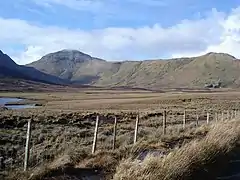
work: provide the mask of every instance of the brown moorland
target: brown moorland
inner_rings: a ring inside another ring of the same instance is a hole
[[[28,92],[24,93],[16,92],[12,92],[0,93],[0,97],[18,97],[26,99],[19,103],[38,103],[43,105],[33,109],[17,110],[2,110],[0,116],[1,156],[4,157],[6,168],[0,172],[5,179],[25,179],[31,177],[30,179],[50,179],[54,178],[61,179],[65,176],[82,178],[84,176],[94,179],[98,179],[102,177],[105,179],[121,179],[121,172],[127,176],[128,172],[124,167],[125,159],[134,163],[136,158],[141,159],[146,166],[146,170],[140,168],[140,172],[146,172],[151,171],[151,161],[155,164],[158,162],[145,160],[143,159],[148,153],[153,152],[159,156],[159,162],[159,166],[163,166],[160,159],[173,152],[173,158],[177,166],[182,157],[177,153],[184,154],[186,148],[194,152],[196,148],[193,144],[215,144],[223,139],[222,143],[220,148],[227,146],[232,145],[232,139],[238,139],[238,135],[233,127],[239,128],[238,122],[229,121],[226,126],[220,123],[214,135],[215,130],[216,112],[220,118],[223,111],[226,122],[228,118],[227,109],[232,114],[234,109],[240,110],[240,92],[236,91],[208,92],[162,92],[111,90],[88,89],[75,92]],[[22,172],[23,167],[24,151],[26,135],[26,123],[29,118],[33,118],[30,158],[30,169],[25,173]],[[96,154],[91,154],[91,150],[95,124],[95,119],[98,114],[100,118],[100,122],[97,147]],[[113,120],[116,115],[118,120],[117,131],[116,149],[112,151],[113,125]],[[138,138],[137,144],[133,145],[133,140],[135,120],[138,112],[140,116]],[[162,111],[167,110],[167,133],[163,136],[162,127]],[[184,129],[182,125],[183,115],[184,108],[186,110],[187,120],[187,124]],[[189,159],[186,159],[187,168],[182,171],[187,172],[192,167]],[[169,163],[164,167],[165,173],[175,166]],[[210,112],[210,125],[206,125],[206,113]],[[135,174],[135,165],[129,164],[129,170]],[[219,136],[225,127],[227,135]],[[196,117],[197,113],[199,117],[199,123],[196,127]],[[228,141],[223,140],[228,136],[233,138]],[[153,172],[151,172],[152,177],[159,177]],[[173,162],[173,160],[166,158],[166,162]],[[143,177],[149,177],[149,174],[143,174]],[[211,149],[209,157],[215,149]],[[211,142],[211,138],[217,140]],[[200,163],[201,158],[196,162]],[[210,135],[208,131],[213,131]],[[190,170],[191,173],[195,171]]]

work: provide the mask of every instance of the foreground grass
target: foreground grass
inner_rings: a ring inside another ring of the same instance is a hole
[[[142,163],[138,160],[134,160],[130,158],[123,160],[119,165],[114,176],[114,180],[118,180],[122,179],[127,180],[133,179],[142,180],[171,180],[192,179],[196,180],[205,179],[214,179],[218,173],[222,171],[219,167],[226,164],[226,158],[229,153],[236,147],[238,142],[240,138],[240,121],[234,120],[229,122],[216,124],[210,131],[204,139],[200,140],[195,140],[185,145],[179,149],[173,151],[165,157],[156,157],[149,155]]]
[[[63,174],[63,169],[69,167],[78,171],[88,168],[93,169],[97,169],[99,172],[98,176],[104,179],[125,180],[135,179],[140,180],[163,180],[200,179],[214,179],[221,170],[219,167],[223,168],[227,161],[227,158],[231,151],[233,151],[237,145],[240,135],[240,122],[236,120],[234,120],[227,122],[223,122],[209,126],[202,126],[196,129],[190,128],[183,132],[184,131],[177,132],[175,128],[175,133],[160,137],[155,134],[149,134],[148,138],[143,138],[135,145],[130,144],[118,147],[116,150],[108,150],[103,148],[104,144],[98,144],[102,149],[98,150],[94,155],[90,154],[91,146],[81,147],[76,142],[67,147],[59,154],[56,153],[54,158],[50,161],[46,161],[24,173],[20,170],[16,170],[10,173],[7,179],[16,179],[20,180],[27,179],[35,180],[56,178],[53,172],[60,171],[64,177],[68,175],[71,180],[71,174]],[[159,153],[166,154],[162,156],[151,155],[151,150]],[[139,158],[143,152],[148,152],[148,155],[144,158]],[[166,145],[171,141],[171,147]]]
[[[232,151],[236,146],[240,136],[240,122],[236,121],[229,121],[231,122],[214,124],[210,126],[202,126],[196,129],[190,127],[185,131],[177,131],[178,127],[172,130],[174,133],[162,136],[157,135],[157,132],[151,133],[145,138],[140,139],[136,145],[129,144],[120,146],[115,150],[109,150],[102,148],[107,144],[99,144],[100,149],[93,155],[89,153],[92,145],[84,147],[80,146],[76,142],[65,148],[62,152],[55,156],[53,160],[45,162],[34,168],[31,168],[28,172],[24,173],[17,171],[10,173],[8,179],[19,179],[17,180],[29,179],[36,180],[54,176],[53,174],[56,170],[63,169],[70,166],[72,169],[83,168],[98,169],[103,175],[103,179],[110,179],[114,178],[115,180],[124,179],[137,179],[141,180],[162,179],[170,180],[179,179],[201,179],[215,176],[215,164],[225,164],[225,155]],[[150,152],[154,150],[156,152],[166,154],[163,156],[153,156]],[[144,152],[149,152],[149,153],[143,160],[143,162],[139,156]],[[206,169],[210,173],[205,172]],[[126,134],[125,139],[128,138]]]
[[[31,150],[30,163],[31,166],[28,172],[24,173],[22,172],[21,157],[18,168],[17,168],[12,171],[8,172],[7,179],[16,179],[20,180],[27,179],[33,179],[31,180],[42,179],[45,177],[52,176],[53,172],[59,169],[63,169],[66,167],[72,167],[73,169],[80,168],[87,169],[85,168],[98,169],[103,175],[104,179],[112,179],[118,165],[121,160],[130,157],[137,157],[141,154],[151,151],[159,151],[167,154],[174,149],[178,148],[194,139],[200,138],[208,132],[209,127],[204,125],[196,129],[195,126],[188,125],[184,131],[181,125],[173,125],[166,131],[169,133],[163,136],[162,133],[161,128],[157,129],[154,127],[147,127],[146,123],[145,126],[140,128],[139,135],[139,140],[137,144],[133,145],[133,128],[125,132],[126,125],[122,124],[121,128],[118,132],[117,141],[115,150],[112,150],[112,142],[111,129],[107,125],[99,130],[99,141],[97,145],[97,152],[93,155],[91,154],[91,150],[93,129],[86,130],[70,126],[50,125],[44,124],[46,125],[37,125],[33,130],[33,142],[34,146]],[[51,129],[51,134],[48,130]]]

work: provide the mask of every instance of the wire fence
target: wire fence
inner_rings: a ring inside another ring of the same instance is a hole
[[[35,119],[31,119],[30,128],[31,133],[28,133],[29,137],[29,147],[26,149],[27,131],[27,123],[29,119],[24,121],[21,126],[15,127],[10,127],[12,126],[2,128],[2,133],[0,155],[0,168],[2,173],[19,169],[23,170],[25,165],[25,170],[30,168],[33,169],[43,164],[53,160],[56,156],[72,150],[78,153],[76,147],[81,147],[81,153],[90,153],[94,154],[98,150],[113,150],[126,145],[136,144],[141,138],[147,138],[154,133],[159,136],[171,134],[177,129],[180,131],[184,131],[190,128],[196,128],[200,126],[233,119],[239,117],[239,112],[236,108],[232,110],[218,111],[209,110],[199,111],[186,110],[180,111],[168,111],[164,110],[156,113],[150,113],[141,115],[141,113],[134,113],[130,115],[121,116],[112,114],[106,117],[106,116],[99,114],[95,114],[90,118],[74,120],[68,119],[57,120],[53,118],[51,122],[42,122]],[[24,152],[29,150],[29,153]],[[29,154],[28,158],[25,157]]]

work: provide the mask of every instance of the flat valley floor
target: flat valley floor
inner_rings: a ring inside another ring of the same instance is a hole
[[[229,91],[225,90],[218,92],[180,92],[174,91],[170,92],[154,92],[142,90],[123,90],[75,89],[74,91],[64,92],[1,92],[0,97],[14,97],[25,99],[15,104],[37,104],[36,108],[17,110],[0,110],[0,130],[1,140],[0,149],[1,155],[4,159],[6,167],[1,171],[4,176],[9,177],[16,176],[26,178],[21,172],[23,167],[24,152],[26,136],[26,125],[29,118],[33,118],[32,130],[30,160],[30,166],[29,173],[33,173],[36,179],[40,177],[48,179],[45,173],[53,169],[67,165],[71,167],[83,169],[90,169],[91,172],[95,169],[99,170],[101,175],[106,179],[111,179],[122,159],[129,158],[144,158],[148,152],[164,155],[182,147],[194,140],[201,140],[208,132],[211,128],[211,125],[217,121],[230,119],[230,116],[234,116],[236,112],[240,113],[240,90]],[[92,156],[91,151],[95,125],[95,120],[97,115],[99,115],[100,121],[98,135],[97,149],[96,153]],[[117,127],[116,148],[112,150],[113,138],[113,123],[116,116],[118,121]],[[137,144],[133,145],[135,122],[137,114],[139,117],[139,121],[138,140]],[[163,134],[163,112],[166,111],[166,134]],[[186,113],[186,124],[183,129],[183,120],[184,110]],[[207,112],[209,116],[210,125],[206,125],[207,119]]]

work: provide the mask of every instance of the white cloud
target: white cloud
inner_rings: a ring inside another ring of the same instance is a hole
[[[226,15],[224,19],[220,19],[218,23],[222,27],[219,36],[212,34],[215,36],[210,37],[210,41],[214,38],[218,38],[220,42],[215,44],[213,43],[209,43],[205,50],[193,53],[190,52],[186,52],[177,54],[173,54],[172,57],[192,56],[196,56],[210,52],[222,52],[230,54],[238,58],[240,58],[240,50],[239,52],[240,46],[240,7],[237,8],[232,10],[232,11],[227,17]]]
[[[220,13],[215,10],[207,18],[196,21],[184,20],[180,23],[168,28],[162,28],[158,23],[151,27],[131,28],[111,28],[99,29],[88,31],[84,31],[80,29],[70,29],[51,26],[42,26],[30,23],[23,20],[13,19],[8,19],[0,18],[0,25],[1,29],[0,38],[0,47],[7,53],[15,59],[18,63],[23,64],[37,60],[45,54],[63,49],[77,49],[83,52],[102,58],[110,60],[121,60],[126,59],[147,58],[176,57],[197,55],[212,51],[229,53],[240,58],[240,8],[234,10],[228,15]],[[11,49],[16,45],[24,47],[24,51],[18,48],[15,53],[7,49]]]

